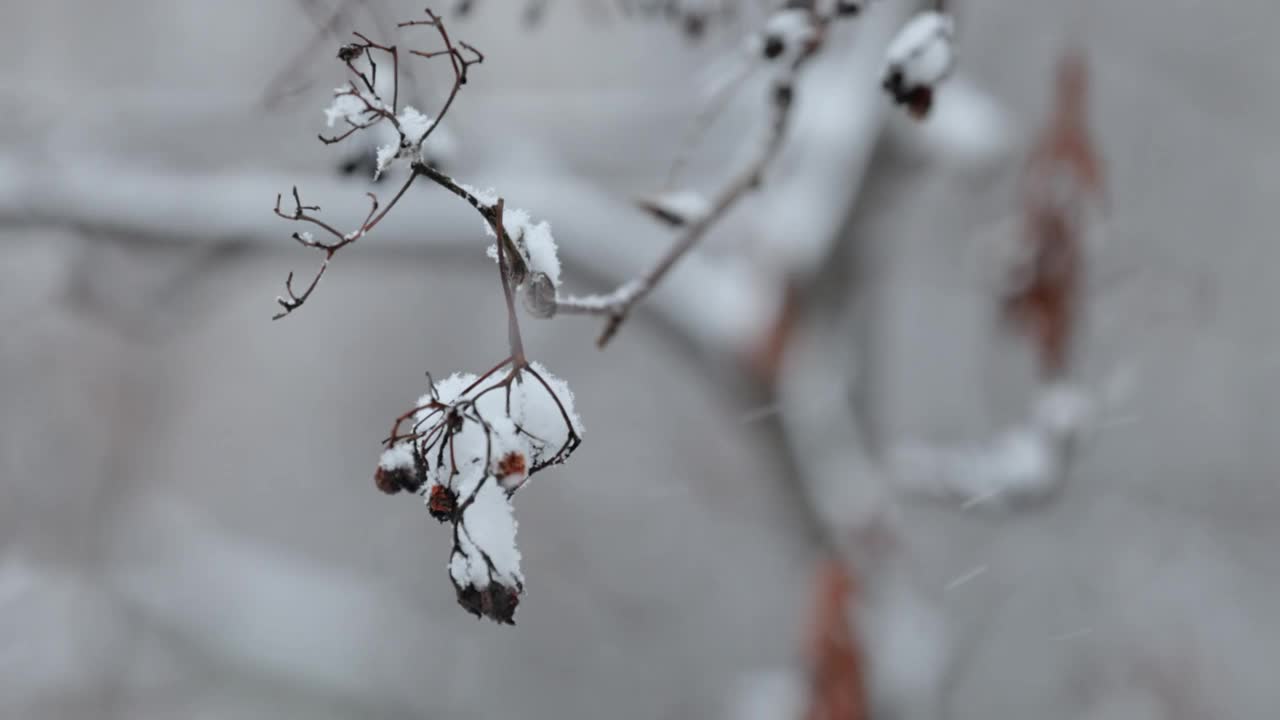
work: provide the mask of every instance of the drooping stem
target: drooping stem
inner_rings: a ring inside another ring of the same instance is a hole
[[[508,315],[508,336],[511,362],[513,373],[527,366],[515,303],[514,294],[509,275],[505,249],[509,243],[503,220],[504,206],[504,199],[499,198],[494,207],[494,212],[490,222],[497,237],[496,243],[500,278]]]

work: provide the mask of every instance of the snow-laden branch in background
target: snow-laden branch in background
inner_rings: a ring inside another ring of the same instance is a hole
[[[1077,337],[1087,263],[1085,233],[1089,204],[1102,196],[1102,167],[1089,136],[1086,110],[1087,70],[1081,57],[1068,52],[1058,64],[1051,117],[1032,150],[1022,183],[1020,251],[1003,270],[1007,279],[997,300],[999,313],[1008,326],[1028,342],[1035,354],[1040,383],[1027,420],[979,446],[942,448],[911,442],[898,444],[888,453],[892,475],[905,491],[937,497],[954,497],[966,507],[1003,500],[1044,497],[1060,486],[1068,471],[1073,447],[1094,413],[1091,395],[1068,379]]]
[[[1093,415],[1091,398],[1082,388],[1061,384],[1043,388],[1034,399],[1027,419],[986,442],[972,446],[942,447],[906,440],[891,447],[886,458],[889,474],[899,490],[912,494],[957,501],[963,509],[982,505],[998,507],[1046,497],[1060,487],[1068,470],[1076,440],[1087,427]]]
[[[626,18],[656,19],[677,27],[684,36],[693,41],[699,40],[707,34],[708,30],[719,25],[727,25],[739,15],[744,5],[750,5],[751,0],[643,0],[581,0],[582,11],[589,16],[603,12],[605,7],[613,7]],[[538,26],[546,16],[551,0],[503,0],[491,4],[507,9],[513,6],[519,7],[521,20],[526,27],[532,28]],[[476,0],[456,0],[452,10],[457,17],[465,17],[474,12],[479,4]]]
[[[742,198],[763,184],[766,173],[779,153],[789,128],[795,102],[796,84],[801,70],[823,46],[830,23],[846,14],[834,8],[826,12],[789,3],[771,15],[754,44],[763,60],[779,67],[768,93],[769,120],[767,133],[756,156],[708,200],[688,191],[666,195],[665,200],[646,204],[651,212],[666,222],[683,229],[665,254],[644,274],[622,284],[611,293],[587,297],[563,296],[556,299],[557,312],[606,316],[606,323],[596,343],[602,347],[614,336],[636,305],[645,299],[669,273]]]
[[[537,317],[550,317],[558,313],[600,315],[607,319],[597,343],[602,346],[612,338],[626,318],[747,194],[763,185],[765,175],[780,151],[790,126],[799,72],[825,44],[830,25],[838,18],[856,15],[862,9],[859,3],[788,3],[771,15],[751,44],[761,61],[777,69],[768,94],[770,114],[766,136],[756,156],[710,198],[690,190],[675,190],[641,204],[655,216],[682,231],[665,253],[641,276],[628,279],[611,292],[589,296],[559,295],[558,261],[553,262],[555,273],[537,273],[526,283],[521,260],[530,247],[512,245],[512,282],[522,288],[527,309]],[[391,202],[393,206],[420,174],[432,178],[460,196],[458,183],[439,181],[443,175],[422,155],[424,142],[435,129],[465,80],[467,64],[481,61],[483,56],[464,43],[452,44],[438,17],[428,11],[429,20],[400,26],[423,24],[438,28],[446,49],[429,53],[410,51],[424,58],[449,56],[457,78],[439,117],[431,120],[411,107],[397,113],[399,55],[395,46],[380,45],[359,34],[360,42],[345,46],[338,54],[357,79],[336,91],[334,105],[325,113],[331,123],[341,118],[348,130],[337,136],[320,138],[327,143],[338,142],[359,131],[389,123],[398,133],[400,143],[381,145],[377,152],[375,176],[399,161],[407,160],[412,171]],[[337,243],[316,244],[296,235],[298,242],[325,251],[325,259],[309,285],[299,293],[292,286],[292,276],[286,284],[287,296],[278,299],[286,315],[307,300],[337,250],[363,236],[372,226],[368,223],[344,235],[328,227]],[[890,48],[894,62],[915,62],[921,51],[932,57],[932,50],[915,47],[937,36],[914,30]],[[392,67],[391,100],[379,85],[375,51],[390,56]],[[546,224],[530,225],[530,238],[549,237]],[[314,221],[298,202],[291,219]],[[390,205],[379,216],[369,215],[374,224],[390,210]],[[471,193],[472,204],[485,213],[490,212],[476,203]],[[554,248],[554,241],[538,245]],[[362,60],[368,67],[355,65]]]
[[[783,355],[777,390],[782,431],[797,467],[795,504],[823,542],[825,553],[856,591],[852,594],[833,583],[825,592],[844,595],[843,616],[820,617],[831,609],[820,607],[815,626],[859,645],[859,655],[866,665],[856,670],[867,693],[862,705],[870,708],[870,717],[888,716],[918,718],[935,717],[951,666],[949,639],[937,604],[918,586],[904,540],[909,530],[903,527],[897,507],[896,487],[868,445],[870,438],[851,407],[847,331],[812,312],[797,325]],[[846,680],[855,670],[837,653],[812,665],[811,709],[851,700],[823,686],[820,672],[830,671],[834,663],[844,666]],[[820,586],[836,578],[819,579]]]
[[[901,28],[886,52],[886,65],[882,82],[883,87],[896,103],[905,107],[912,116],[919,119],[928,115],[932,107],[937,86],[950,75],[955,66],[954,43],[954,21],[940,11],[926,11],[917,15]]]
[[[904,439],[870,447],[875,440],[860,412],[847,399],[856,396],[832,328],[813,317],[798,326],[784,356],[778,391],[783,428],[803,481],[800,506],[830,545],[830,553],[848,563],[863,592],[849,614],[857,619],[858,636],[869,662],[866,677],[874,715],[884,713],[908,717],[937,717],[953,657],[941,617],[915,588],[900,556],[904,529],[893,511],[897,495],[923,495],[957,500],[962,509],[983,504],[1017,506],[1013,501],[1047,497],[1063,485],[1076,444],[1097,413],[1091,394],[1069,379],[1070,360],[1075,343],[1085,258],[1080,219],[1086,201],[1096,196],[1101,187],[1100,164],[1089,141],[1084,111],[1085,69],[1080,58],[1069,55],[1060,63],[1054,116],[1031,155],[1022,195],[1024,256],[1018,266],[1006,269],[1014,279],[995,305],[1035,351],[1040,381],[1026,420],[986,442],[971,447],[939,448]],[[829,702],[817,691],[813,703]]]

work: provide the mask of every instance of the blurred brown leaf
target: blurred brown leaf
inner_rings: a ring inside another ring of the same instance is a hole
[[[1087,201],[1104,196],[1102,167],[1090,135],[1087,120],[1087,68],[1081,54],[1067,53],[1058,63],[1054,111],[1030,154],[1023,184],[1023,252],[1014,274],[1017,279],[1001,302],[1004,317],[1019,331],[1029,336],[1038,352],[1041,375],[1046,378],[1060,377],[1067,369],[1077,322],[1078,302],[1084,268],[1082,228]]]
[[[856,597],[854,581],[840,562],[832,559],[821,568],[817,577],[815,603],[810,627],[809,648],[812,682],[810,704],[805,715],[806,720],[866,720],[868,714],[861,649],[849,618],[849,610]]]

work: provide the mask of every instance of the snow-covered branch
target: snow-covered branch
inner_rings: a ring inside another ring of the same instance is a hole
[[[645,299],[666,276],[744,196],[763,184],[766,172],[777,156],[787,135],[795,100],[797,78],[801,70],[823,45],[829,24],[846,13],[836,9],[821,13],[811,7],[793,7],[789,5],[771,15],[757,41],[762,58],[781,66],[769,88],[768,103],[770,117],[766,136],[756,156],[709,201],[683,194],[645,203],[646,208],[669,224],[681,226],[683,230],[666,252],[649,270],[636,279],[625,282],[611,293],[583,298],[568,296],[557,299],[557,310],[566,313],[602,315],[608,319],[596,343],[602,347],[612,338],[637,304]]]
[[[465,201],[479,213],[495,242],[493,252],[507,309],[509,356],[480,376],[457,373],[438,385],[433,382],[414,408],[396,419],[375,473],[375,485],[388,494],[404,490],[424,495],[431,515],[453,526],[453,547],[449,568],[460,605],[475,615],[511,625],[524,586],[510,498],[537,470],[566,461],[581,441],[582,429],[568,386],[525,355],[514,294],[522,287],[533,305],[553,291],[561,273],[555,243],[545,222],[534,225],[523,210],[506,211],[504,198],[460,183],[431,165],[423,155],[423,143],[439,125],[467,80],[469,67],[483,61],[484,55],[468,44],[452,40],[442,20],[428,8],[427,19],[400,23],[398,28],[430,27],[437,31],[444,49],[431,51],[409,50],[410,55],[428,60],[446,57],[454,72],[454,85],[434,120],[409,107],[399,109],[400,55],[396,45],[383,45],[355,32],[359,42],[342,46],[337,54],[355,79],[334,93],[333,103],[325,112],[330,125],[341,119],[349,128],[339,136],[319,138],[330,145],[384,122],[394,128],[400,141],[378,148],[375,177],[396,162],[406,161],[410,172],[398,192],[380,212],[377,197],[370,193],[371,208],[358,228],[345,234],[318,217],[319,206],[304,205],[295,187],[293,211],[283,211],[279,195],[274,212],[282,218],[311,225],[333,239],[317,241],[310,231],[292,235],[299,244],[325,252],[323,263],[303,292],[295,292],[290,273],[279,319],[297,309],[311,296],[334,254],[376,228],[420,176],[431,181]],[[390,76],[384,68],[380,81],[377,54],[390,59]]]
[[[606,324],[597,344],[607,344],[631,312],[748,193],[762,185],[790,130],[800,72],[825,44],[831,26],[837,19],[854,15],[861,6],[790,2],[771,15],[752,45],[762,62],[776,69],[768,88],[769,119],[766,135],[756,155],[707,202],[689,194],[659,197],[646,208],[682,233],[646,272],[602,296],[560,296],[561,267],[550,225],[519,209],[508,210],[502,195],[462,184],[433,165],[424,153],[424,145],[454,102],[471,66],[483,61],[484,55],[468,44],[453,41],[439,16],[427,9],[427,19],[400,23],[398,28],[428,27],[436,29],[444,49],[428,51],[408,50],[409,57],[449,60],[455,80],[435,119],[409,107],[399,107],[401,55],[397,45],[380,44],[357,32],[358,41],[342,46],[337,53],[353,79],[336,90],[325,115],[330,126],[342,122],[344,131],[320,140],[331,145],[379,126],[391,126],[399,140],[377,148],[374,179],[395,164],[407,164],[408,176],[385,208],[370,194],[370,208],[358,228],[344,233],[319,216],[320,207],[304,204],[295,187],[292,211],[282,209],[279,195],[274,213],[286,219],[308,224],[329,237],[318,241],[310,231],[294,233],[295,242],[325,253],[321,266],[304,289],[296,291],[290,273],[278,318],[293,312],[309,299],[336,252],[366,236],[389,214],[421,176],[465,201],[481,215],[487,233],[496,240],[489,252],[496,261],[508,319],[509,357],[459,392],[459,403],[439,400],[436,387],[416,408],[397,420],[375,479],[385,491],[404,489],[425,493],[433,513],[454,523],[454,549],[451,571],[462,605],[476,614],[510,623],[523,585],[509,505],[488,490],[490,477],[510,495],[524,481],[501,482],[514,465],[532,471],[543,466],[527,453],[507,453],[501,448],[520,436],[519,403],[513,407],[510,388],[532,377],[554,398],[567,428],[564,444],[550,462],[562,462],[579,442],[580,424],[559,398],[563,395],[526,356],[514,297],[520,293],[530,314],[548,318],[559,312],[605,316]],[[506,401],[497,415],[484,411],[467,394],[505,368],[509,371],[479,395],[504,389]],[[458,437],[470,425],[484,438],[484,453],[468,449],[460,462],[455,453]],[[891,49],[891,63],[910,64],[918,53],[898,47],[923,42],[913,35]],[[449,468],[446,478],[430,482],[424,468]],[[482,468],[476,477],[466,480],[462,466]],[[928,82],[939,82],[945,72],[934,71]],[[412,420],[412,430],[402,435],[400,425]],[[491,533],[471,531],[473,526],[492,529]]]

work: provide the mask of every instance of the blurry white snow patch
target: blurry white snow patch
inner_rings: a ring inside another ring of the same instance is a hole
[[[795,8],[784,8],[773,13],[766,22],[760,38],[753,39],[751,49],[756,50],[767,59],[787,64],[795,60],[815,37],[814,16],[810,10]]]
[[[868,663],[868,693],[874,717],[887,716],[924,720],[939,717],[940,702],[949,660],[949,644],[943,618],[937,608],[928,603],[901,575],[889,575],[879,579],[853,613]]]
[[[1147,689],[1134,687],[1112,693],[1097,703],[1082,716],[1082,720],[1164,720],[1168,717],[1155,695]]]
[[[807,679],[801,674],[793,670],[775,669],[750,673],[738,681],[727,698],[725,720],[795,720],[802,717],[807,706],[809,689]]]
[[[890,125],[895,139],[909,149],[964,171],[987,170],[1008,155],[1014,130],[1012,122],[1006,110],[992,96],[964,77],[958,77],[939,90],[933,109],[927,117],[916,122],[896,115]]]
[[[900,487],[909,492],[935,497],[948,497],[961,499],[965,508],[997,501],[1039,497],[1053,490],[1064,471],[1066,443],[1080,433],[1092,416],[1092,402],[1083,391],[1066,383],[1045,387],[1034,399],[1027,422],[1004,431],[985,444],[974,446],[941,447],[918,442],[904,442],[893,448],[889,455],[890,472]]]
[[[933,96],[937,87],[951,72],[955,63],[954,44],[954,24],[950,17],[934,11],[926,11],[918,14],[906,23],[891,42],[886,52],[886,64],[881,85],[898,104],[906,106],[913,116],[920,119],[928,114],[933,104]]]
[[[683,226],[697,222],[709,214],[711,207],[706,197],[696,191],[688,190],[680,190],[662,193],[652,197],[638,199],[637,205],[656,218],[672,226]]]
[[[482,485],[474,494],[471,501],[462,512],[458,533],[458,542],[449,564],[451,577],[459,588],[469,586],[481,589],[496,581],[506,586],[520,586],[524,579],[520,569],[521,555],[516,545],[516,524],[506,492],[493,481]]]
[[[22,717],[22,704],[59,699],[75,692],[98,687],[118,650],[130,641],[127,615],[115,599],[87,576],[37,565],[11,551],[0,562],[0,717]]]
[[[934,86],[948,75],[954,66],[955,60],[952,44],[954,33],[954,24],[951,18],[936,11],[925,11],[916,15],[901,28],[886,50],[886,59],[889,71],[900,73],[904,81],[912,86]]]
[[[1055,383],[1043,389],[1036,398],[1032,412],[1033,421],[1036,426],[1059,437],[1065,437],[1079,432],[1092,421],[1094,414],[1093,402],[1090,397],[1078,387],[1065,383]]]

